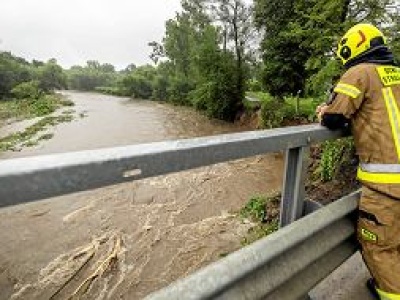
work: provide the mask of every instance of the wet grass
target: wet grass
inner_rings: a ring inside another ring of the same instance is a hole
[[[279,210],[280,194],[276,193],[266,196],[256,196],[252,197],[240,211],[239,216],[244,220],[248,220],[256,224],[248,232],[246,236],[242,239],[241,244],[245,246],[250,244],[257,240],[262,238],[278,230],[279,224]]]
[[[38,137],[36,136],[41,132],[46,131],[53,126],[62,123],[67,122],[71,122],[73,118],[72,114],[64,114],[57,116],[47,116],[43,118],[36,123],[22,131],[17,132],[0,139],[0,152],[9,151],[20,151],[24,147],[32,147],[37,145],[40,141],[52,139],[53,135],[52,133],[47,133],[43,134]]]
[[[46,94],[37,99],[30,99],[14,100],[0,101],[0,121],[6,121],[10,122],[38,117],[42,117],[39,121],[23,130],[9,135],[0,139],[0,152],[9,151],[19,151],[24,147],[33,147],[38,145],[40,141],[48,140],[53,137],[53,133],[42,133],[48,131],[51,127],[64,122],[72,122],[74,110],[70,109],[63,111],[61,115],[56,116],[52,115],[56,110],[62,107],[71,107],[75,104],[70,100],[65,98],[61,95],[55,94]]]
[[[47,94],[49,95],[44,95],[37,99],[8,100],[0,101],[0,120],[9,120],[11,119],[16,121],[26,119],[45,116],[50,114],[54,112],[58,109],[62,107],[68,106],[72,106],[75,104],[70,100],[66,99],[62,96],[57,94]]]

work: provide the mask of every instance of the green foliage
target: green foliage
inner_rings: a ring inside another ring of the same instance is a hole
[[[193,90],[193,86],[191,82],[187,79],[183,77],[172,77],[170,80],[168,88],[167,87],[168,101],[169,101],[174,104],[185,105],[190,105],[189,93]]]
[[[14,56],[8,52],[0,52],[0,100],[7,97],[10,97],[11,90],[17,85],[21,83],[29,81],[33,79],[34,73],[32,68],[27,61],[21,58]]]
[[[307,89],[308,93],[317,96],[327,96],[331,87],[335,85],[340,76],[341,70],[341,64],[336,60],[332,59],[316,73],[309,78],[307,82]]]
[[[313,96],[321,96],[333,80],[329,76],[338,76],[341,70],[338,65],[332,60],[337,42],[342,34],[353,25],[358,22],[371,22],[381,26],[393,36],[397,36],[399,15],[390,12],[388,5],[393,4],[393,0],[347,0],[343,1],[333,0],[323,1],[313,0],[309,1],[299,0],[292,1],[288,0],[255,0],[256,21],[258,28],[265,33],[262,46],[264,64],[262,80],[265,89],[273,95],[279,98],[289,95],[298,95],[303,96],[307,93]],[[395,37],[388,40],[396,40]]]
[[[38,69],[38,79],[40,88],[45,92],[49,92],[55,90],[65,89],[67,86],[67,78],[62,68],[57,64],[55,60],[50,60]]]
[[[242,241],[242,245],[248,245],[255,241],[268,235],[278,230],[279,226],[279,208],[280,194],[275,194],[268,196],[256,196],[252,197],[240,211],[239,214],[242,219],[248,219],[255,223],[255,224],[249,231],[246,237]]]
[[[281,127],[285,118],[287,117],[287,110],[287,106],[284,102],[276,100],[271,100],[273,101],[264,102],[261,107],[261,119],[263,126],[264,127],[269,129],[274,128]]]
[[[116,86],[116,83],[121,76],[115,70],[114,66],[106,63],[104,64],[91,60],[93,61],[87,61],[86,66],[83,67],[79,66],[74,66],[70,68],[67,72],[68,80],[68,84],[69,88],[84,91],[94,91],[98,87],[112,87]]]
[[[17,99],[38,99],[44,94],[43,90],[39,87],[40,83],[36,80],[32,81],[26,82],[24,82],[17,85],[11,90],[11,94]]]
[[[126,90],[127,91],[129,96],[131,96],[135,98],[145,99],[149,99],[151,96],[153,92],[152,86],[152,82],[143,76],[135,74],[133,74],[126,77],[122,79],[122,85]]]
[[[266,93],[254,93],[255,97],[262,100],[261,107],[261,121],[264,128],[275,128],[287,125],[297,125],[303,123],[315,122],[315,109],[322,101],[318,98],[309,98],[287,97],[282,100],[279,100]]]
[[[49,93],[56,89],[62,89],[67,87],[66,76],[63,70],[53,58],[46,63],[35,61],[29,63],[23,59],[14,56],[10,53],[6,52],[0,52],[0,99],[11,98],[13,95],[19,99],[33,98],[38,99],[43,93]]]
[[[242,90],[243,84],[238,85],[238,79],[239,75],[235,60],[232,54],[221,51],[218,46],[218,38],[217,33],[213,27],[208,26],[203,33],[203,42],[196,47],[196,59],[193,60],[198,78],[196,89],[190,94],[193,104],[197,109],[205,111],[208,116],[226,120],[233,121],[237,112],[241,107],[244,91]]]
[[[157,76],[157,71],[155,67],[148,65],[133,68],[131,72],[125,75],[118,81],[116,83],[115,89],[111,90],[109,87],[105,92],[111,92],[116,95],[128,96],[141,99],[149,99],[153,96],[154,90],[153,85],[156,80]]]
[[[168,20],[166,24],[166,32],[164,40],[164,47],[166,56],[170,59],[174,66],[177,75],[181,75],[186,78],[188,78],[190,71],[190,59],[193,42],[195,31],[192,24],[190,19],[190,15],[186,13],[181,13],[176,15],[175,19]]]
[[[256,197],[252,197],[240,211],[240,216],[243,218],[248,218],[256,222],[263,222],[265,218],[266,214],[265,210],[266,204],[268,200],[266,197],[262,196],[254,196]]]
[[[254,92],[260,92],[262,89],[262,84],[259,80],[255,79],[251,79],[247,81],[247,87],[249,91]]]
[[[110,95],[119,96],[125,96],[127,95],[127,91],[123,90],[122,88],[113,86],[114,87],[104,87],[100,86],[102,87],[96,87],[95,90],[97,92]]]
[[[351,162],[354,151],[354,146],[353,139],[347,138],[333,141],[327,141],[323,143],[320,165],[319,169],[316,170],[320,175],[321,180],[324,182],[333,180],[337,175],[340,169],[340,167],[347,163]]]
[[[23,147],[31,147],[36,145],[42,140],[46,140],[52,137],[52,133],[47,133],[42,135],[36,139],[35,138],[39,133],[48,130],[52,126],[65,122],[70,122],[74,119],[70,114],[66,115],[65,114],[58,116],[48,116],[40,120],[33,125],[28,127],[23,131],[18,132],[7,136],[0,139],[0,152],[5,151],[19,151]]]
[[[161,63],[152,82],[153,91],[152,99],[165,100],[175,104],[192,105],[212,117],[232,121],[243,107],[242,101],[244,96],[246,78],[245,55],[245,47],[250,30],[251,10],[240,0],[221,0],[213,1],[203,0],[187,1],[182,1],[183,10],[166,23],[166,33],[161,45],[155,42],[149,43],[153,50],[151,57],[157,63],[161,57],[167,57],[167,62]],[[232,49],[228,49],[228,43],[232,43]]]
[[[167,77],[160,75],[159,75],[155,77],[153,84],[153,92],[151,98],[155,100],[166,101],[168,98],[168,94],[169,82]]]
[[[73,106],[74,104],[72,101],[65,99],[60,96],[56,95],[46,95],[42,94],[39,98],[26,98],[22,100],[17,100],[0,102],[0,119],[5,119],[14,118],[19,119],[37,117],[43,116],[49,114],[53,112],[57,109],[63,106]]]

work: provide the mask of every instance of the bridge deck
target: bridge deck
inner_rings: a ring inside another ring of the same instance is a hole
[[[375,300],[366,287],[365,284],[370,275],[361,257],[360,253],[356,253],[316,287],[311,291],[310,295],[312,300],[346,300],[350,299],[355,300]]]

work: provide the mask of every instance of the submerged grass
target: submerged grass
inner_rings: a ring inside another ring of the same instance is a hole
[[[73,120],[73,116],[70,114],[56,116],[47,116],[38,121],[38,122],[22,131],[17,132],[0,139],[0,151],[20,151],[22,147],[29,147],[36,146],[40,140],[47,140],[53,137],[53,133],[46,133],[35,139],[38,133],[48,130],[49,128],[58,124],[66,122],[70,122]]]
[[[10,120],[15,121],[37,117],[42,117],[39,121],[23,130],[9,135],[0,139],[0,152],[7,151],[19,151],[24,147],[32,147],[37,145],[40,141],[52,139],[53,135],[52,133],[44,133],[38,137],[39,133],[46,131],[51,127],[64,122],[72,122],[74,110],[70,109],[63,111],[61,115],[51,115],[53,112],[62,107],[75,105],[74,103],[60,95],[56,94],[47,94],[49,95],[44,95],[37,99],[9,100],[0,102],[0,121]]]

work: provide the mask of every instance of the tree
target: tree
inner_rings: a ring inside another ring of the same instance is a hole
[[[233,51],[236,61],[236,88],[238,94],[244,95],[245,87],[245,70],[244,66],[245,62],[245,53],[250,40],[254,37],[253,18],[253,9],[251,6],[247,5],[241,0],[213,0],[211,3],[211,13],[215,15],[213,19],[220,23],[223,29],[223,48],[225,52],[230,42],[233,42]],[[239,103],[235,104],[240,108],[242,99],[238,99]]]
[[[67,78],[63,70],[57,63],[55,60],[49,60],[45,65],[39,68],[38,76],[39,84],[40,88],[46,92],[52,91],[56,89],[65,89],[67,86]]]
[[[267,90],[273,95],[281,98],[289,94],[305,93],[310,81],[321,71],[328,74],[324,69],[327,65],[331,71],[338,70],[331,62],[337,41],[343,33],[354,24],[358,22],[372,22],[379,25],[388,24],[390,19],[386,8],[393,0],[328,0],[323,2],[315,0],[256,0],[256,16],[257,26],[264,31],[262,46],[264,63],[263,82]]]
[[[14,56],[9,52],[0,52],[0,99],[2,99],[11,96],[11,92],[12,88],[21,83],[29,81],[33,79],[34,75],[34,71],[31,65],[25,60],[21,58]]]
[[[150,65],[146,65],[137,67],[119,81],[119,85],[124,94],[128,96],[132,96],[136,98],[145,99],[150,99],[153,95],[153,83],[156,79],[157,73],[156,69]]]
[[[72,66],[68,72],[67,71],[68,77],[69,86],[74,89],[88,91],[92,91],[100,87],[107,87],[114,86],[118,80],[120,74],[115,71],[115,67],[112,65],[107,63],[103,64],[97,61],[93,60],[88,60],[85,67],[77,66]]]
[[[237,80],[237,61],[232,53],[224,51],[219,48],[217,31],[213,26],[208,26],[203,33],[203,43],[198,47],[195,63],[198,69],[199,78],[195,90],[189,94],[195,107],[206,112],[208,116],[230,121],[234,120],[238,111],[238,103],[241,103],[243,96],[242,90],[238,89]]]
[[[183,12],[176,15],[175,19],[168,20],[166,24],[166,32],[165,37],[163,41],[163,47],[165,51],[165,54],[175,67],[176,71],[185,78],[189,78],[190,66],[190,61],[193,32],[194,32],[193,28],[191,27],[190,18],[187,13]]]
[[[136,65],[132,63],[133,64],[129,64],[126,68],[121,71],[121,73],[126,74],[128,74],[134,71],[137,67]]]
[[[153,62],[156,66],[160,59],[165,57],[165,51],[163,45],[157,42],[153,41],[153,42],[148,43],[148,46],[152,47],[152,51],[149,57]]]

